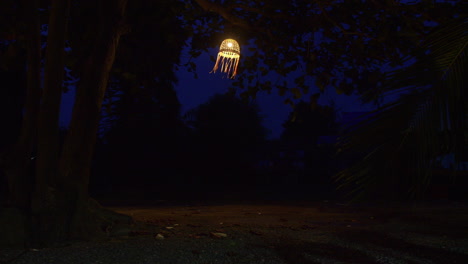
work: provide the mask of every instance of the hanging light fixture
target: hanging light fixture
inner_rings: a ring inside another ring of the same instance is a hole
[[[240,47],[237,41],[233,39],[226,39],[221,43],[219,53],[218,52],[216,63],[212,71],[212,72],[216,72],[220,67],[220,71],[226,73],[229,78],[234,78],[236,74],[240,56]]]

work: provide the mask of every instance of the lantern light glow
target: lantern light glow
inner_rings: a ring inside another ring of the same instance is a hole
[[[226,39],[221,43],[219,52],[217,58],[216,63],[212,71],[212,72],[216,72],[220,66],[220,71],[226,73],[229,78],[234,78],[237,73],[237,69],[239,61],[240,55],[240,47],[236,40],[232,39]]]

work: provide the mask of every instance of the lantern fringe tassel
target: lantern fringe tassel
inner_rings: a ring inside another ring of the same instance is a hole
[[[233,79],[236,75],[240,57],[240,48],[236,40],[230,39],[226,39],[221,44],[219,53],[218,53],[216,62],[212,71],[210,72],[215,73],[220,67],[220,71],[227,74],[229,78]]]

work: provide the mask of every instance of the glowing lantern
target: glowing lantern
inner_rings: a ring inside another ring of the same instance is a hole
[[[233,39],[226,39],[221,43],[219,52],[217,58],[216,63],[212,71],[212,72],[216,72],[220,66],[220,71],[226,73],[229,78],[234,78],[236,74],[240,56],[240,47],[237,41]]]

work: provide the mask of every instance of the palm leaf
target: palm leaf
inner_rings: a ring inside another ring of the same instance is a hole
[[[355,197],[374,193],[381,193],[384,186],[395,186],[413,196],[422,195],[430,182],[432,168],[442,154],[454,153],[456,162],[460,162],[460,157],[466,149],[467,137],[467,117],[468,109],[466,89],[467,69],[468,19],[465,17],[456,19],[440,27],[428,36],[421,46],[417,56],[408,59],[408,61],[417,61],[406,68],[390,72],[382,89],[385,95],[399,93],[398,98],[370,114],[367,119],[351,129],[351,132],[344,136],[341,143],[344,150],[355,155],[360,154],[360,158],[351,166],[341,171],[336,178],[340,183],[340,188],[347,188]],[[394,198],[402,195],[394,193]]]

